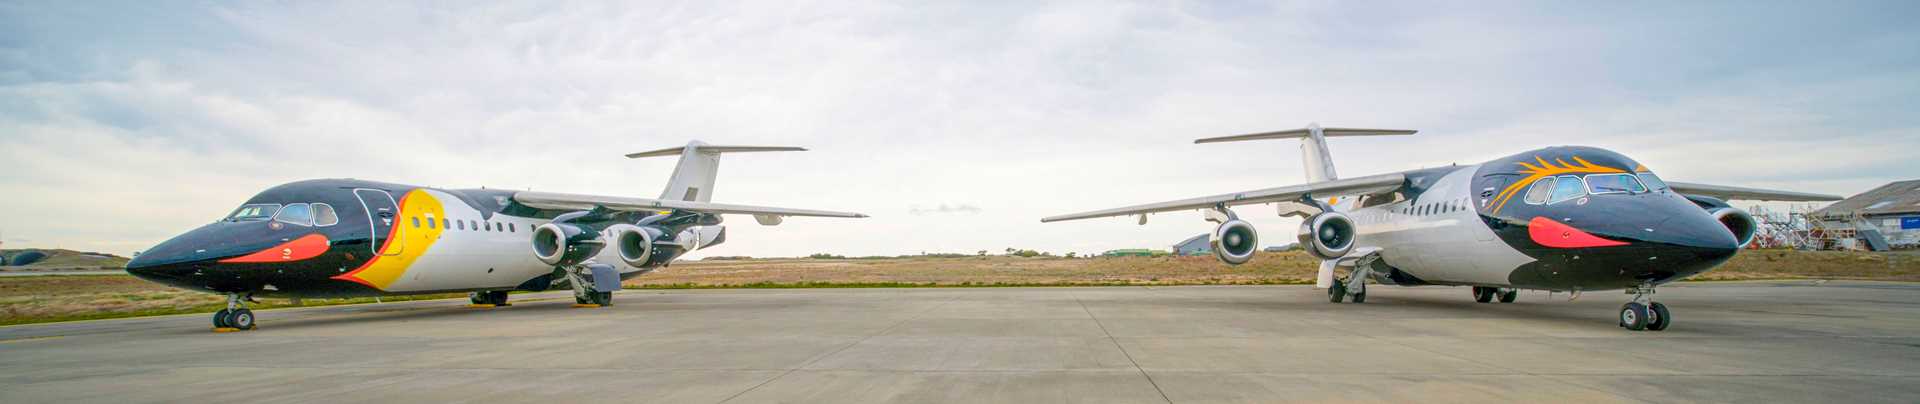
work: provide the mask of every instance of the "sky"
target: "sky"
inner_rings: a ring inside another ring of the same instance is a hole
[[[450,188],[483,187],[655,198],[666,183],[673,158],[627,160],[622,154],[701,141],[716,144],[804,146],[811,152],[726,155],[713,201],[868,213],[868,219],[792,218],[773,228],[731,217],[728,243],[692,256],[888,255],[1023,248],[1062,253],[1165,246],[1212,229],[1197,212],[1157,213],[1145,227],[1123,218],[1040,224],[1042,216],[1303,183],[1297,141],[1194,145],[1195,138],[1323,125],[1421,130],[1414,137],[1336,138],[1329,143],[1339,174],[1353,176],[1482,161],[1554,144],[1604,147],[1634,157],[1669,180],[1851,195],[1920,172],[1920,13],[1920,2],[1578,2],[1123,2],[577,1],[563,2],[106,2],[0,1],[0,237],[6,248],[63,248],[130,254],[223,216],[258,191],[289,181],[343,177]],[[1263,245],[1289,242],[1298,223],[1261,205],[1236,209],[1260,229]]]

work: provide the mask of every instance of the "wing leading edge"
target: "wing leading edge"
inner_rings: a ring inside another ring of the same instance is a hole
[[[1047,217],[1040,221],[1050,222],[1187,210],[1211,208],[1218,205],[1230,206],[1291,201],[1296,201],[1305,196],[1321,197],[1351,195],[1374,194],[1388,192],[1401,188],[1405,182],[1405,175],[1398,173],[1392,173],[1257,190],[1109,209]]]
[[[1787,201],[1795,202],[1837,201],[1845,198],[1832,195],[1729,186],[1678,182],[1666,182],[1673,191],[1687,195],[1707,196],[1725,200]]]
[[[682,210],[718,214],[746,214],[768,216],[786,216],[864,218],[869,216],[859,213],[715,203],[705,202],[664,200],[656,199],[536,192],[516,192],[512,198],[520,204],[541,209],[568,209],[587,210],[599,207],[620,211],[655,211],[665,209]]]

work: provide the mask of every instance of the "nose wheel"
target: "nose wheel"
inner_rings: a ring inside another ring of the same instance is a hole
[[[1512,303],[1517,300],[1517,296],[1518,290],[1510,288],[1484,287],[1477,286],[1472,288],[1472,293],[1476,302],[1481,303],[1490,303],[1496,301],[1503,303]]]
[[[1618,314],[1619,326],[1632,331],[1662,331],[1668,328],[1672,321],[1672,317],[1667,307],[1662,303],[1650,301],[1654,290],[1650,284],[1630,289],[1628,293],[1636,295],[1633,300],[1623,305]]]
[[[228,294],[228,307],[213,314],[214,332],[227,332],[251,330],[255,327],[255,317],[252,311],[245,307],[248,299],[236,294]]]

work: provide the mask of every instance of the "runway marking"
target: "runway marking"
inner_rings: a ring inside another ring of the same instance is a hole
[[[54,335],[56,336],[49,336],[31,337],[1,340],[0,339],[0,344],[37,341],[59,339],[64,338],[64,336]]]
[[[1071,293],[1077,303],[1090,318],[1095,321],[1097,325],[1111,342],[1118,348],[1140,374],[1148,380],[1151,386],[1155,388],[1156,392],[1160,394],[1164,400],[1170,404],[1172,403],[1171,399],[1160,387],[1150,374],[1143,369],[1131,356],[1130,354],[1104,326],[1100,321],[1087,307],[1083,301],[1081,301],[1077,293]]]

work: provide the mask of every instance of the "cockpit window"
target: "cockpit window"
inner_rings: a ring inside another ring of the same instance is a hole
[[[1579,177],[1571,176],[1559,176],[1554,187],[1549,204],[1578,198],[1586,195],[1586,189]]]
[[[224,220],[231,221],[261,221],[270,219],[280,209],[280,205],[274,204],[246,204],[237,209]]]
[[[281,209],[274,219],[275,221],[306,226],[311,225],[313,217],[312,210],[308,204],[302,203],[290,204]]]
[[[330,205],[323,203],[314,203],[312,205],[314,220],[314,225],[323,227],[338,224],[338,218],[336,212]]]
[[[1556,181],[1555,177],[1548,177],[1537,180],[1533,183],[1528,190],[1524,198],[1524,202],[1528,204],[1543,204],[1547,202]]]
[[[1639,193],[1646,192],[1647,188],[1638,181],[1634,175],[1626,174],[1597,174],[1586,176],[1586,181],[1590,192],[1594,194],[1627,193]]]
[[[1668,188],[1668,185],[1656,175],[1651,172],[1641,172],[1636,175],[1644,185],[1649,188],[1655,190],[1664,190]]]

